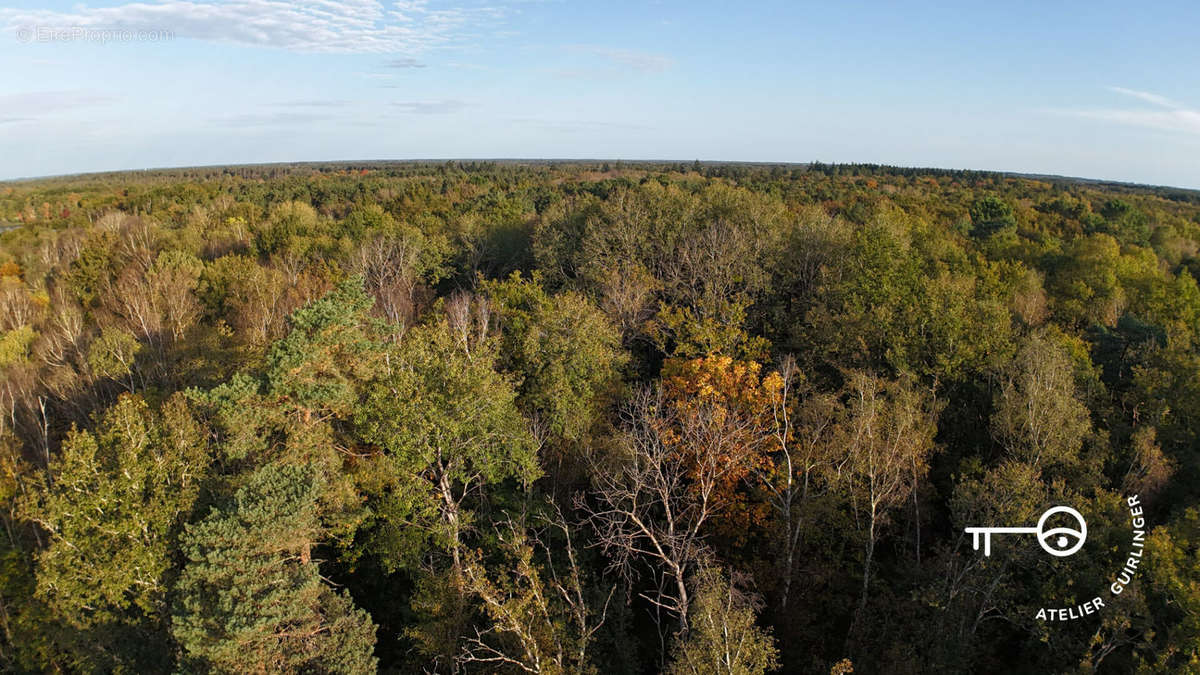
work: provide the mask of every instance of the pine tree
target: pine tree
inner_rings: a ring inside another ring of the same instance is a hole
[[[366,314],[373,302],[363,291],[361,277],[352,277],[321,298],[294,312],[290,318],[290,331],[286,337],[274,344],[268,357],[268,384],[270,393],[285,400],[306,424],[315,415],[325,412],[341,415],[348,414],[356,398],[356,382],[366,379],[373,370],[379,355],[378,344],[372,340],[372,322]]]
[[[373,652],[375,627],[367,613],[357,608],[347,594],[334,591],[322,581],[317,563],[311,557],[311,548],[320,536],[317,501],[323,487],[310,469],[289,465],[269,465],[255,472],[230,502],[188,528],[181,547],[187,562],[178,584],[178,601],[174,612],[173,632],[183,649],[185,666],[224,672],[311,672],[356,673],[373,672],[377,664]]]

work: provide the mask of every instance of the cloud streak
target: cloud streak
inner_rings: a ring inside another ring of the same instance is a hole
[[[580,49],[606,60],[618,67],[638,72],[655,73],[667,70],[674,65],[674,60],[667,56],[638,50],[597,47],[582,47]]]
[[[1153,93],[1112,86],[1107,88],[1112,92],[1135,98],[1159,106],[1171,108],[1176,108],[1180,106],[1170,99]]]
[[[590,45],[574,45],[566,48],[567,51],[581,57],[583,62],[577,67],[554,68],[549,71],[557,77],[569,79],[611,79],[631,76],[662,73],[673,67],[675,63],[673,59],[665,55],[639,50],[615,48]]]
[[[0,95],[0,109],[12,117],[5,117],[5,121],[27,121],[67,110],[106,104],[115,101],[114,97],[98,92],[82,90],[61,90],[28,92]]]
[[[504,12],[492,7],[431,9],[428,0],[400,0],[386,5],[380,0],[161,0],[154,2],[135,2],[108,7],[77,6],[70,11],[0,8],[0,23],[10,29],[33,27],[169,31],[176,37],[253,47],[264,47],[308,53],[349,53],[416,54],[463,41],[488,22],[499,18]]]
[[[247,114],[235,115],[213,119],[214,123],[223,126],[243,128],[268,127],[274,127],[288,125],[302,125],[333,120],[334,116],[322,114],[287,112],[264,114]]]
[[[1122,107],[1086,109],[1059,109],[1051,112],[1087,119],[1105,121],[1130,126],[1191,135],[1200,135],[1200,110],[1188,107],[1169,98],[1155,93],[1118,87],[1107,87],[1112,92],[1150,105],[1152,107]]]
[[[391,103],[399,112],[411,114],[431,115],[448,114],[458,112],[472,106],[468,102],[452,99],[396,102]]]
[[[427,64],[423,63],[412,57],[405,57],[388,61],[385,65],[385,67],[395,69],[417,69],[426,68]]]
[[[287,101],[271,104],[273,107],[282,107],[329,108],[336,108],[350,106],[350,101],[337,99],[317,99],[315,100],[299,100]]]
[[[642,131],[654,129],[650,126],[617,122],[577,120],[558,120],[535,118],[509,118],[512,123],[533,127],[542,131],[565,133],[575,133],[599,130],[635,131]]]

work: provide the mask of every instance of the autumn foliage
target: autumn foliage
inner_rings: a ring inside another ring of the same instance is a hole
[[[0,189],[0,669],[6,672],[673,673],[724,673],[1191,672],[1200,657],[1200,427],[1200,199],[1194,192],[982,173],[844,165],[360,163],[186,169],[15,182]],[[1050,625],[1031,618],[1031,604],[1066,608],[1097,587],[1129,546],[1128,493],[1142,496],[1148,543],[1138,577],[1102,617]],[[1014,535],[986,556],[972,549],[966,526],[1026,526],[1057,503],[1087,514],[1088,542],[1070,561],[1052,561]]]
[[[664,399],[677,411],[664,435],[670,445],[689,459],[694,490],[704,483],[696,478],[708,468],[704,463],[713,462],[726,467],[709,498],[722,505],[725,515],[711,527],[722,536],[740,542],[752,528],[763,526],[767,513],[767,507],[746,489],[748,484],[769,471],[772,465],[771,428],[774,409],[782,394],[782,380],[776,371],[762,375],[762,365],[756,362],[740,362],[725,356],[710,356],[696,359],[667,361],[663,367]]]

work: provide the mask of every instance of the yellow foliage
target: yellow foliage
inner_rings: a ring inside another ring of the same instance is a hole
[[[0,368],[24,361],[28,356],[30,348],[37,335],[31,326],[23,325],[0,335]]]

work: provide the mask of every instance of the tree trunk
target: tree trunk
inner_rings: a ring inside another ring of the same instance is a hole
[[[872,561],[875,544],[875,516],[872,512],[869,528],[869,532],[866,547],[861,594],[855,621],[856,622],[863,612],[867,604]]]
[[[682,634],[686,634],[689,628],[688,619],[689,599],[684,572],[681,567],[675,565],[675,576],[677,588],[679,595],[678,607],[679,609],[679,618]]]
[[[444,473],[439,481],[445,506],[444,517],[449,528],[450,544],[455,573],[461,573],[462,569],[460,533],[460,525],[458,505],[454,500],[450,491],[451,487]]]
[[[867,605],[871,568],[875,544],[876,506],[872,504],[865,552],[861,596],[846,639],[847,649],[853,646],[861,622]]]

